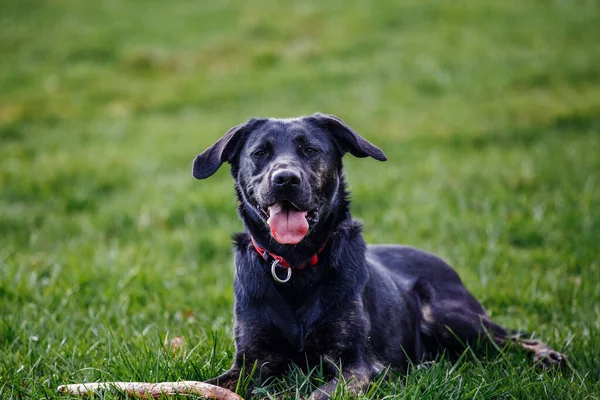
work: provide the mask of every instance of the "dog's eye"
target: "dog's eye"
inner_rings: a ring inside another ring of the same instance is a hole
[[[253,156],[260,158],[265,157],[267,155],[267,151],[263,149],[262,149],[255,151],[253,154]]]
[[[308,147],[304,150],[305,154],[310,155],[317,153],[319,150],[313,147]]]

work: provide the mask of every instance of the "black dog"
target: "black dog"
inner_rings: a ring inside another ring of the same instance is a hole
[[[387,367],[403,370],[410,364],[433,359],[443,351],[452,354],[463,352],[465,344],[489,338],[499,344],[514,342],[534,353],[535,361],[545,366],[565,363],[565,357],[542,342],[516,339],[504,328],[492,322],[479,302],[466,290],[456,272],[441,259],[417,249],[396,245],[367,246],[362,237],[360,224],[351,218],[342,163],[344,153],[386,161],[384,153],[355,132],[337,117],[317,113],[312,116],[292,119],[253,119],[231,129],[219,140],[195,159],[192,174],[198,179],[209,178],[225,162],[230,163],[239,202],[238,211],[245,225],[245,232],[236,235],[235,314],[235,360],[230,370],[209,382],[234,390],[242,372],[250,373],[255,365],[254,381],[259,383],[270,377],[284,373],[292,362],[301,367],[322,365],[333,379],[312,393],[314,399],[329,398],[338,383],[336,377],[341,374],[350,390],[355,393],[366,387],[375,374]]]

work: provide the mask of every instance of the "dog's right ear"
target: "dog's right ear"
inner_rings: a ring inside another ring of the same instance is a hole
[[[236,149],[236,146],[244,133],[249,131],[254,128],[259,120],[252,119],[244,123],[236,126],[228,130],[223,137],[195,158],[193,164],[193,176],[197,179],[204,179],[213,175],[224,162],[231,162]]]

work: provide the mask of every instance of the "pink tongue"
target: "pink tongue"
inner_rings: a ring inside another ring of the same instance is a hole
[[[306,217],[307,212],[290,209],[284,209],[280,203],[277,203],[272,206],[269,209],[270,216],[267,222],[271,228],[271,232],[276,241],[283,244],[296,244],[300,242],[308,232],[309,226]]]

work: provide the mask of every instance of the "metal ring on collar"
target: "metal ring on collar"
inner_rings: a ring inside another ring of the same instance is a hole
[[[272,276],[275,281],[280,283],[284,283],[288,282],[291,278],[292,272],[292,268],[290,267],[286,268],[284,267],[281,267],[287,270],[287,276],[283,279],[279,278],[276,272],[276,269],[279,264],[279,260],[275,260],[272,264],[271,269]]]

